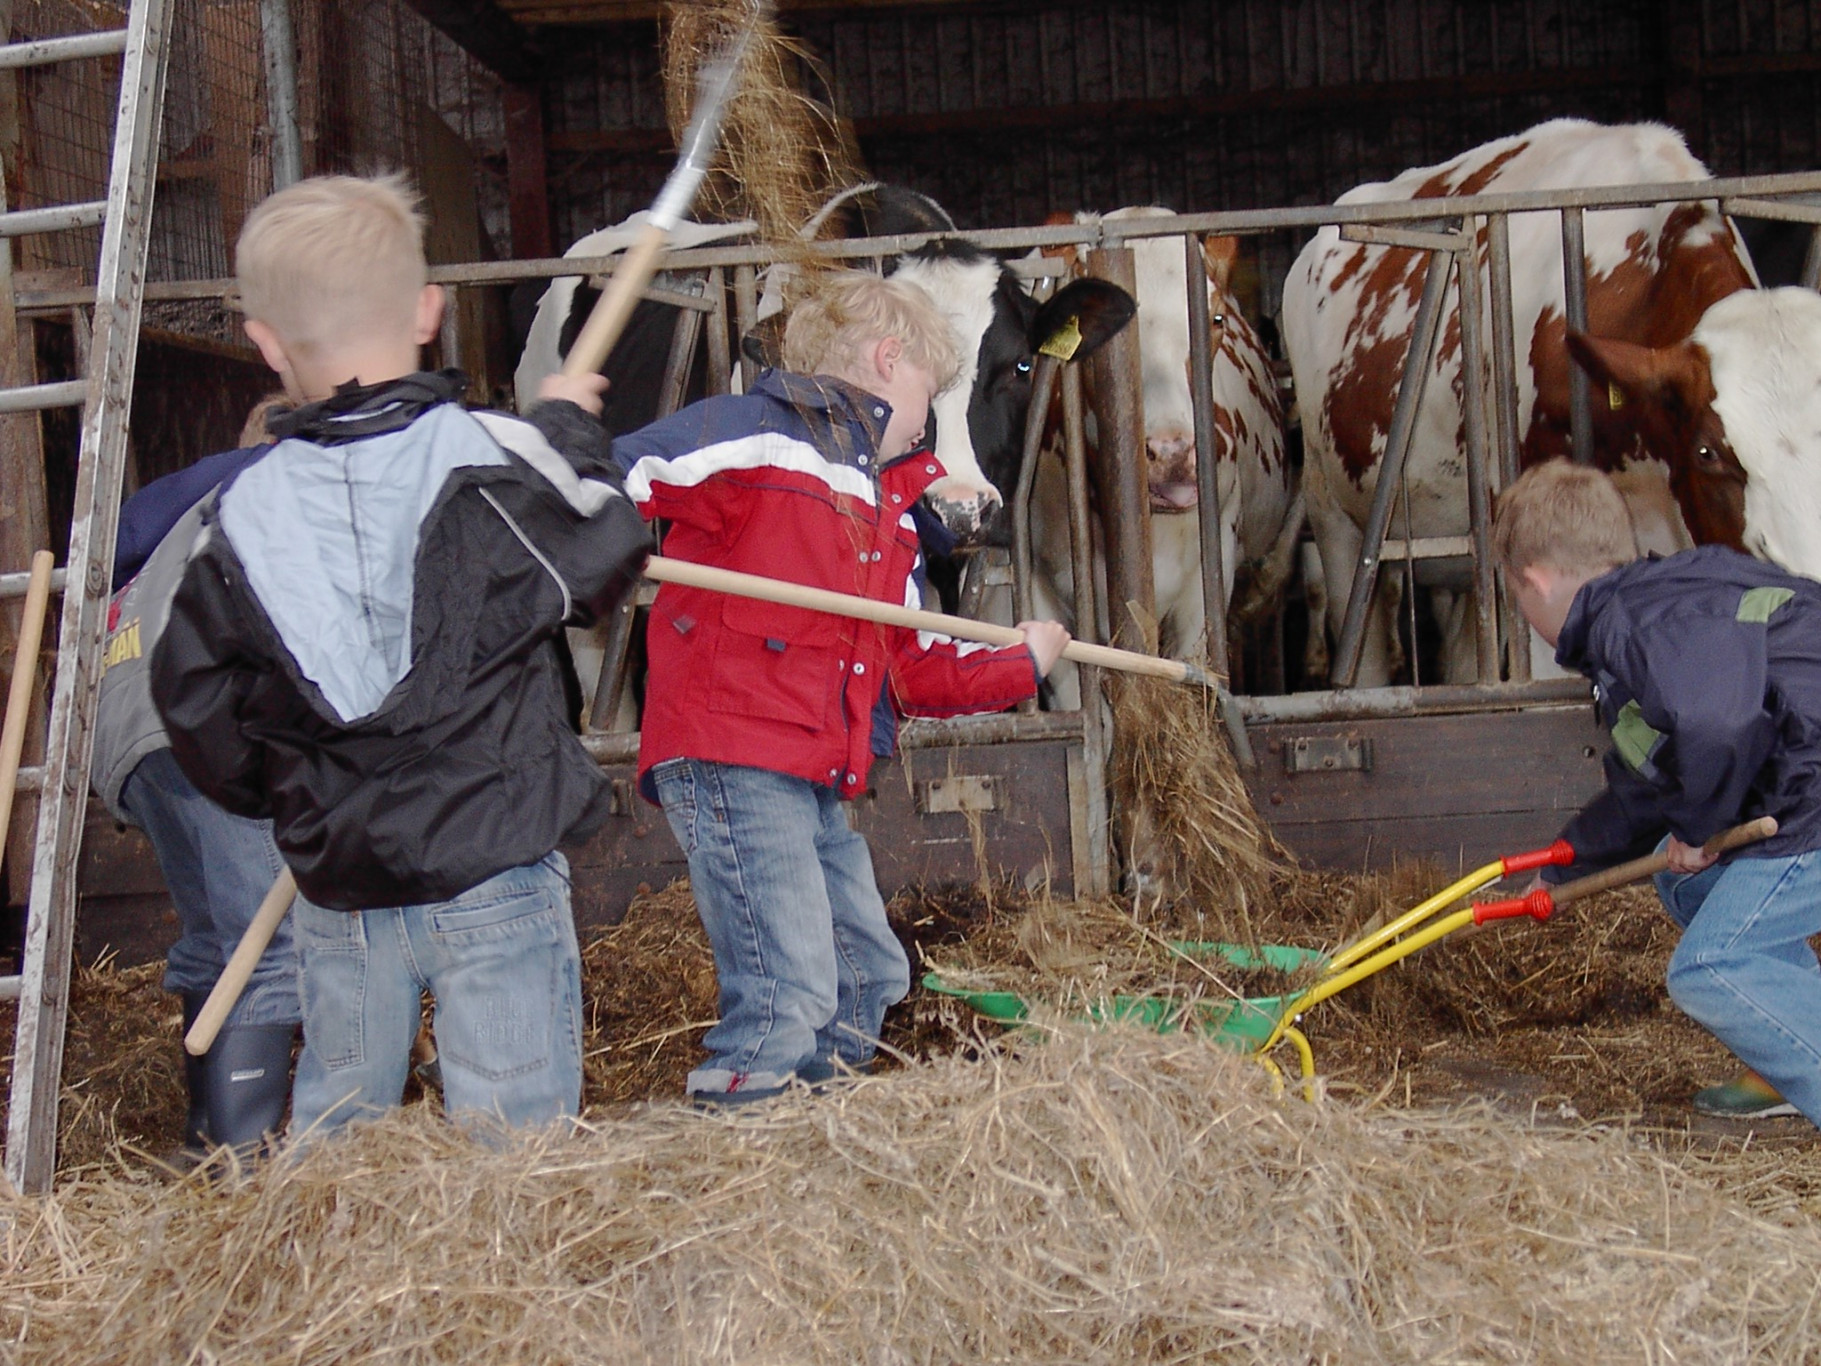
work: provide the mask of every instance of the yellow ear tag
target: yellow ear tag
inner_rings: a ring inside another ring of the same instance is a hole
[[[1615,382],[1609,381],[1608,386],[1608,395],[1609,409],[1615,412],[1624,406],[1626,400],[1623,392]]]
[[[1039,348],[1040,354],[1065,362],[1070,361],[1079,349],[1083,341],[1078,315],[1071,315],[1065,324],[1054,332]]]

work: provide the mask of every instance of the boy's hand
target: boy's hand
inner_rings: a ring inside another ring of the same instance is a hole
[[[553,399],[571,402],[594,416],[599,417],[603,408],[603,396],[610,386],[606,376],[594,373],[572,377],[559,372],[543,378],[539,383],[537,396],[539,400]]]
[[[1032,653],[1040,676],[1047,677],[1071,638],[1066,628],[1054,621],[1026,621],[1018,624],[1018,629],[1024,633],[1025,643]]]
[[[1708,854],[1703,847],[1685,844],[1671,834],[1667,847],[1668,866],[1671,871],[1682,874],[1691,874],[1701,872],[1717,861],[1717,855]]]

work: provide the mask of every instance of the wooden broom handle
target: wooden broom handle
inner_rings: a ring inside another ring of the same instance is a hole
[[[280,874],[268,892],[184,1039],[185,1050],[192,1056],[200,1057],[208,1052],[230,1012],[241,996],[251,975],[295,897],[296,887],[292,873],[287,866]]]
[[[598,298],[582,330],[572,345],[561,369],[563,376],[575,377],[595,373],[606,360],[631,316],[645,288],[655,274],[658,256],[664,249],[668,235],[663,227],[648,224],[621,258],[605,292]]]
[[[37,656],[40,649],[55,557],[48,549],[34,553],[21,622],[3,727],[0,731],[0,851],[6,848],[29,710],[37,672]]]
[[[1589,876],[1571,881],[1551,889],[1551,896],[1557,906],[1655,875],[1668,869],[1667,851],[1660,851]],[[1774,836],[1779,828],[1775,817],[1765,816],[1719,832],[1704,844],[1703,851],[1716,856]]]
[[[654,555],[647,561],[644,574],[650,579],[906,628],[1001,646],[1022,644],[1024,636],[1018,629],[714,567]],[[1077,663],[1203,686],[1213,686],[1215,676],[1187,663],[1071,639],[1061,656]]]

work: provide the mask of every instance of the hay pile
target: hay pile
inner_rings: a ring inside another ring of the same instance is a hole
[[[1109,679],[1116,737],[1109,763],[1114,809],[1126,815],[1127,831],[1122,852],[1129,867],[1141,867],[1156,878],[1165,901],[1185,900],[1204,917],[1202,937],[1249,944],[1263,943],[1258,915],[1271,899],[1273,882],[1288,871],[1289,857],[1258,817],[1225,736],[1214,693],[1156,679],[1129,675]]]
[[[751,217],[758,225],[761,240],[787,247],[799,244],[798,230],[836,192],[861,180],[859,155],[849,132],[826,101],[809,93],[812,86],[831,89],[829,79],[809,48],[787,36],[769,18],[759,23],[723,117],[717,168],[705,183],[700,198],[707,215],[729,222]],[[664,33],[663,76],[668,121],[679,140],[692,112],[696,74],[703,63],[722,51],[754,12],[751,0],[695,0],[671,5]]]
[[[1821,1231],[1762,1220],[1619,1135],[1544,1133],[1473,1112],[1442,1116],[1270,1100],[1258,1069],[1191,1037],[1067,1032],[1013,1056],[939,1060],[821,1098],[801,1096],[732,1116],[701,1116],[676,1105],[637,1109],[573,1138],[546,1136],[490,1153],[416,1111],[224,1186],[92,1181],[0,1209],[0,1333],[10,1359],[68,1364],[477,1361],[766,1362],[1476,1360],[1798,1361],[1811,1359]]]

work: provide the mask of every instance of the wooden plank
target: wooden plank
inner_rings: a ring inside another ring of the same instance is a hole
[[[1249,728],[1261,767],[1248,781],[1259,809],[1282,840],[1302,858],[1319,866],[1360,867],[1364,858],[1388,859],[1393,852],[1432,855],[1471,845],[1474,839],[1549,837],[1604,783],[1600,763],[1608,742],[1589,707],[1577,706],[1504,713],[1405,717],[1345,723],[1259,725]],[[1370,744],[1371,770],[1287,774],[1283,755],[1295,738],[1358,737]],[[1490,847],[1488,854],[1512,851]]]
[[[539,259],[553,255],[546,164],[546,135],[540,86],[507,84],[502,93],[506,135],[509,211],[513,256],[519,259]]]

